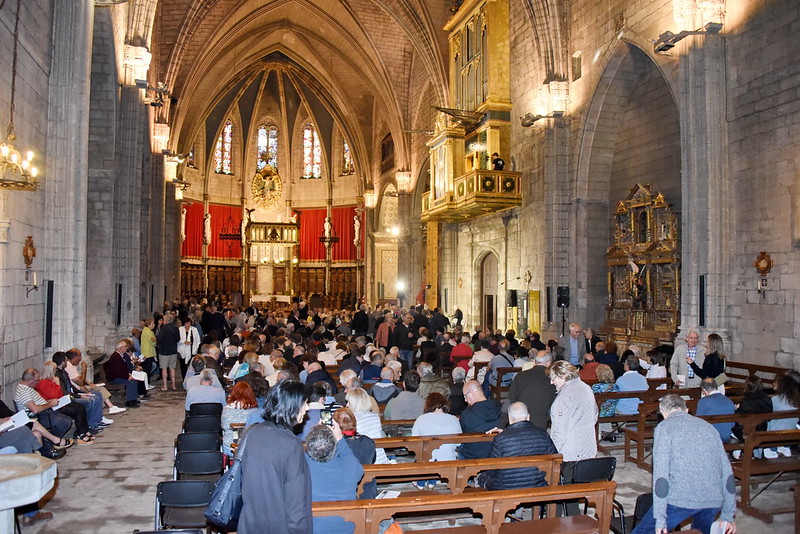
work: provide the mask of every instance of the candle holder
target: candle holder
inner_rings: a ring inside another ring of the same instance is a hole
[[[32,285],[26,286],[26,299],[32,291],[38,291],[39,287],[38,284],[37,273],[28,269],[26,271],[25,278],[26,282],[31,282],[31,273],[33,274],[32,279]]]

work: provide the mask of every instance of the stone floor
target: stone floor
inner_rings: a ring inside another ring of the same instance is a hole
[[[150,400],[140,407],[115,416],[115,423],[104,432],[93,445],[74,445],[58,464],[59,474],[56,487],[43,501],[43,509],[54,513],[52,521],[22,528],[23,534],[76,534],[86,532],[102,534],[130,534],[135,529],[152,529],[155,489],[158,481],[171,479],[173,442],[180,430],[183,413],[183,392],[164,392],[154,389]],[[628,513],[632,513],[636,496],[649,490],[651,475],[626,462],[619,455],[615,479],[619,485],[617,497]],[[742,534],[789,533],[794,531],[794,516],[790,514],[778,516],[770,526],[740,512],[737,516],[737,532]],[[790,506],[793,495],[788,482],[775,484],[756,500],[757,506]]]
[[[58,476],[56,487],[45,499],[42,509],[54,513],[53,519],[47,522],[22,528],[23,534],[75,534],[87,532],[102,534],[131,534],[134,529],[149,530],[153,528],[155,489],[158,481],[172,479],[173,445],[175,437],[182,428],[184,391],[161,392],[156,388],[151,391],[151,400],[142,403],[141,407],[111,416],[115,422],[102,433],[92,445],[73,445],[65,457],[58,461]]]

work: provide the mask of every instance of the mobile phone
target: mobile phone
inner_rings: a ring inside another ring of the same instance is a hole
[[[332,411],[327,409],[322,409],[320,413],[320,417],[322,424],[329,426],[333,426],[332,413]]]

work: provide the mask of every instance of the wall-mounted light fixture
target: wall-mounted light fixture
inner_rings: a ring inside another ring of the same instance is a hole
[[[371,209],[376,207],[377,201],[377,197],[376,193],[374,189],[368,189],[364,191],[364,203],[365,207]]]
[[[28,235],[24,244],[22,252],[24,261],[26,267],[25,278],[26,283],[31,283],[31,273],[32,275],[32,284],[26,284],[26,297],[28,297],[32,291],[38,291],[39,287],[38,286],[37,273],[31,269],[33,260],[36,256],[36,248],[34,244],[32,236]]]
[[[564,113],[563,111],[555,111],[545,115],[535,115],[531,113],[527,113],[520,118],[522,127],[531,127],[538,121],[542,119],[551,118],[558,118],[563,117]]]
[[[708,22],[703,28],[691,31],[684,30],[676,34],[668,30],[661,34],[657,39],[653,41],[654,45],[654,51],[657,53],[664,53],[670,50],[680,41],[690,35],[719,35],[724,24],[717,22]]]
[[[413,189],[413,185],[411,171],[398,171],[396,174],[396,181],[399,192],[404,193],[410,193]]]
[[[135,79],[136,87],[145,91],[144,103],[156,108],[163,107],[166,97],[169,97],[170,93],[164,82],[158,82],[155,87],[149,85],[147,80]]]

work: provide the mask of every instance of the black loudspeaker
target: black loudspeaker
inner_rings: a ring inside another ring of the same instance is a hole
[[[551,299],[552,287],[547,285],[546,290],[546,322],[552,322],[552,310],[551,303],[552,297]]]
[[[45,316],[45,331],[44,335],[45,339],[45,347],[52,347],[53,321],[54,299],[54,281],[50,280],[45,281],[46,291]]]
[[[700,275],[698,284],[699,288],[698,317],[698,326],[702,327],[706,326],[706,275]]]
[[[506,293],[506,306],[509,307],[517,307],[517,291],[515,290],[507,290]]]
[[[570,296],[569,287],[565,286],[557,286],[557,306],[560,308],[568,308],[570,304]]]

